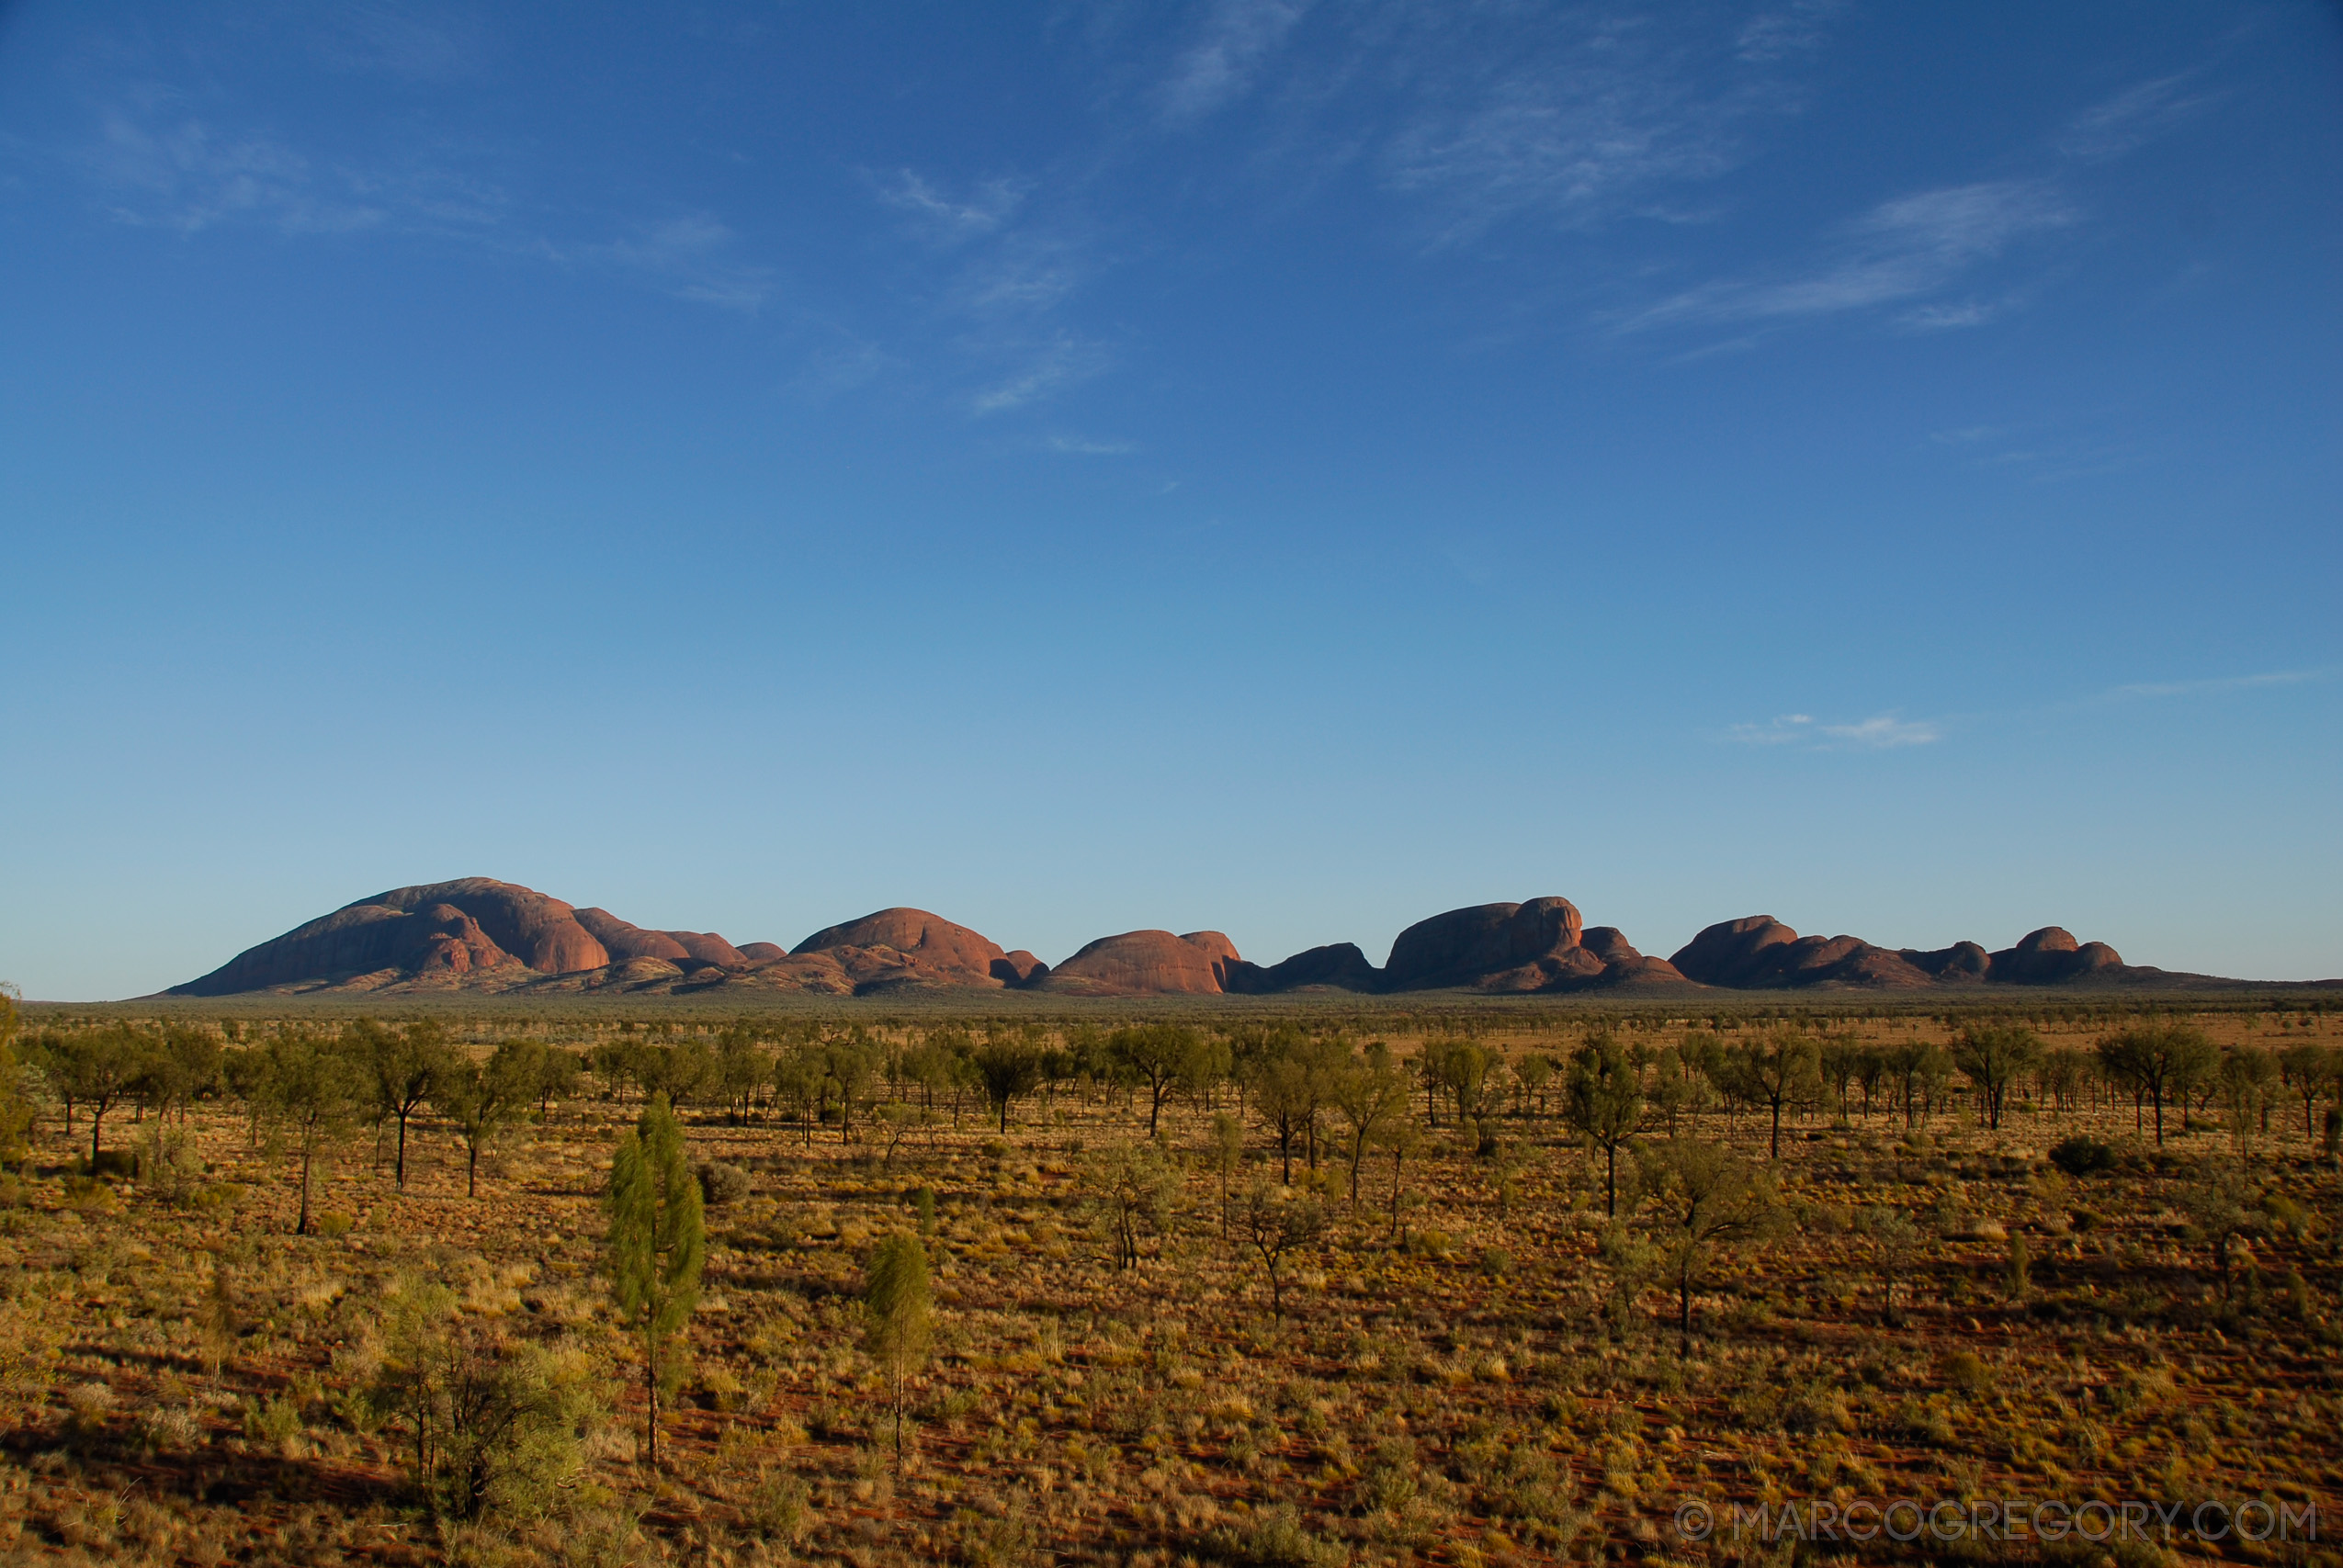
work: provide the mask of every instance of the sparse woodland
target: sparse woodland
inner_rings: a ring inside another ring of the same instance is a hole
[[[853,1007],[764,1016],[425,1010],[376,1019],[232,1010],[0,1016],[0,1559],[30,1562],[913,1563],[1310,1564],[1791,1561],[1785,1548],[1677,1539],[1678,1504],[1820,1497],[2264,1498],[2320,1506],[2317,1544],[2129,1549],[1964,1546],[1977,1560],[2343,1562],[2343,1020],[2233,1000],[2145,1009],[2047,1000],[2030,1010],[1593,1012],[1578,1006],[1079,1010],[1015,1018]],[[1877,1542],[1806,1548],[1807,1561],[1942,1561],[1946,1551]]]

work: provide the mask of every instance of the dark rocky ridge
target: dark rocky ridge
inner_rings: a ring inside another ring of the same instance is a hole
[[[1966,941],[1941,950],[1885,949],[1850,936],[1804,936],[1767,915],[1711,925],[1668,960],[1641,954],[1615,927],[1586,927],[1576,906],[1556,896],[1449,910],[1403,930],[1380,970],[1353,943],[1319,946],[1266,966],[1246,961],[1219,931],[1136,931],[1093,941],[1056,967],[923,910],[896,907],[817,931],[790,949],[765,941],[735,945],[715,933],[641,929],[594,906],[581,909],[526,888],[481,877],[390,890],[358,901],[261,944],[167,994],[205,998],[246,993],[482,991],[868,995],[911,991],[1028,989],[1066,996],[1267,995],[1315,990],[1372,994],[1453,989],[1494,993],[1816,989],[1930,991],[2006,986],[2073,987],[2239,984],[2125,964],[2112,948],[2048,926],[1996,953]]]
[[[1683,977],[1705,986],[1746,989],[1824,987],[1903,989],[1990,984],[2069,987],[2100,981],[2202,980],[2204,976],[2168,976],[2161,970],[2124,964],[2115,950],[2101,942],[2080,944],[2063,928],[2045,927],[2030,933],[2011,948],[1989,953],[1978,943],[1964,942],[1941,950],[1885,949],[1850,936],[1804,936],[1770,916],[1754,916],[1707,927],[1670,959]]]

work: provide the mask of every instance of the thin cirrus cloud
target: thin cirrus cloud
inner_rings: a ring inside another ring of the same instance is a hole
[[[925,308],[956,323],[957,353],[979,367],[984,383],[968,399],[967,411],[980,418],[1021,410],[1104,372],[1112,359],[1106,344],[1061,323],[1060,310],[1092,273],[1092,251],[1081,222],[1035,211],[1042,187],[1025,177],[994,175],[956,195],[946,182],[907,169],[876,188],[879,203],[906,216],[921,247],[934,254],[949,273],[935,274]],[[934,337],[933,318],[904,328],[909,336]]]
[[[1174,127],[1199,121],[1248,92],[1269,57],[1300,20],[1307,8],[1307,0],[1221,0],[1206,21],[1198,39],[1179,54],[1158,91],[1160,118]]]
[[[1795,110],[1804,92],[1783,68],[1822,46],[1835,6],[1800,6],[1760,16],[1729,39],[1655,26],[1650,19],[1563,17],[1534,48],[1513,48],[1507,56],[1454,60],[1426,73],[1420,102],[1389,141],[1383,157],[1385,183],[1394,191],[1435,200],[1446,214],[1437,243],[1469,242],[1511,219],[1535,218],[1564,228],[1587,229],[1627,212],[1667,220],[1667,189],[1717,179],[1745,160],[1750,121]],[[1721,73],[1703,67],[1722,47],[1730,51]]]
[[[1726,738],[1737,743],[1762,746],[1789,746],[1814,750],[1881,750],[1932,744],[1943,739],[1941,726],[1933,721],[1903,719],[1891,713],[1849,723],[1823,723],[1807,714],[1782,715],[1764,724],[1743,723],[1731,726]]]
[[[126,108],[105,115],[98,141],[78,159],[101,191],[110,215],[127,224],[166,228],[191,234],[225,223],[255,223],[289,234],[345,233],[386,225],[399,195],[394,182],[320,166],[284,142],[261,132],[224,132],[193,117],[159,126]]]
[[[2331,667],[2260,672],[2238,676],[2198,679],[2179,682],[2130,683],[2114,688],[2109,694],[2116,698],[2158,698],[2216,694],[2295,685],[2329,680],[2337,672]]]
[[[1505,84],[1487,101],[1461,113],[1429,115],[1396,138],[1387,160],[1387,183],[1400,193],[1437,192],[1453,216],[1439,236],[1445,243],[1472,238],[1512,217],[1533,212],[1567,224],[1590,224],[1609,213],[1617,198],[1661,181],[1714,176],[1730,167],[1731,156],[1705,116],[1670,113],[1669,103],[1635,91],[1607,91],[1549,77],[1527,76]]]
[[[970,400],[970,411],[980,416],[1001,414],[1027,406],[1066,388],[1102,374],[1111,360],[1104,344],[1063,332],[1039,344],[1027,346],[1017,367],[979,389]]]
[[[1798,0],[1792,5],[1755,15],[1742,28],[1736,39],[1737,58],[1749,63],[1771,63],[1817,50],[1828,39],[1829,24],[1847,8],[1847,0]]]
[[[1998,258],[2019,241],[2076,222],[2074,209],[2043,181],[1997,181],[1923,191],[1885,202],[1839,231],[1828,257],[1806,275],[1768,282],[1724,281],[1691,289],[1636,312],[1617,324],[1625,333],[1688,323],[1784,321],[1906,305],[1900,323],[1921,330],[1972,326],[1992,318],[1997,307],[1975,301],[1923,303],[1929,296],[1945,292],[1981,265]]]
[[[1078,246],[1061,238],[1038,234],[1016,236],[966,270],[952,290],[954,301],[973,314],[1033,314],[1046,311],[1071,295],[1081,282],[1085,267]]]
[[[953,197],[930,180],[906,168],[879,188],[880,202],[909,216],[921,234],[933,242],[949,246],[997,231],[1008,222],[1023,202],[1028,187],[1019,181],[998,177],[979,182],[964,197]]]
[[[737,237],[729,227],[709,214],[693,213],[640,226],[628,235],[588,248],[588,254],[654,281],[677,298],[749,313],[760,309],[775,285],[772,269],[740,259]]]
[[[1072,456],[1126,456],[1135,454],[1138,449],[1136,443],[1119,438],[1096,438],[1056,434],[1047,439],[1046,445],[1051,451]]]
[[[1982,269],[2020,244],[2080,222],[2080,213],[2056,172],[2034,176],[1975,182],[1918,192],[1884,202],[1828,237],[1815,263],[1799,273],[1771,279],[1722,279],[1695,287],[1612,320],[1614,330],[1624,333],[1712,323],[1787,323],[1855,312],[1893,310],[1896,327],[1922,333],[1974,328],[1994,321],[2021,301],[2022,295],[2004,290],[1998,298],[1946,298]],[[2050,148],[2051,161],[2064,170],[2120,158],[2174,128],[2213,99],[2187,90],[2194,73],[2183,73],[2141,82],[2078,113]]]
[[[490,51],[488,30],[478,18],[455,14],[427,17],[402,6],[363,3],[319,10],[314,21],[319,30],[312,49],[316,58],[331,69],[385,76],[403,82],[436,85],[463,81],[481,74]]]
[[[2058,143],[2058,150],[2068,157],[2093,161],[2122,156],[2170,130],[2214,100],[2214,94],[2191,94],[2186,90],[2195,73],[2181,73],[2140,83],[2076,116]]]
[[[753,313],[775,287],[774,270],[742,259],[738,235],[711,214],[695,213],[616,223],[612,238],[583,241],[558,241],[529,222],[502,186],[421,155],[393,162],[317,158],[266,132],[222,130],[195,117],[168,118],[121,106],[104,115],[98,142],[74,156],[115,220],[133,226],[167,228],[191,235],[233,225],[260,227],[291,237],[378,234],[426,237],[558,265],[605,268],[685,300]]]

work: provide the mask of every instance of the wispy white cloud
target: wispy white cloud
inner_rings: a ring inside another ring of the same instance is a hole
[[[1982,325],[1997,318],[2006,307],[2002,302],[1971,300],[1963,302],[1923,305],[1896,317],[1896,324],[1913,332],[1931,332],[1959,330]]]
[[[1890,715],[1878,716],[1851,724],[1825,725],[1818,727],[1827,743],[1839,748],[1872,750],[1891,749],[1935,743],[1942,739],[1942,730],[1937,723],[1924,720],[1907,721]]]
[[[1046,444],[1049,450],[1063,454],[1080,456],[1126,456],[1137,453],[1138,448],[1136,443],[1119,438],[1098,438],[1055,434],[1047,438]]]
[[[1615,201],[1658,181],[1707,176],[1725,171],[1730,156],[1711,128],[1620,82],[1595,89],[1543,76],[1525,76],[1504,85],[1488,100],[1460,115],[1426,116],[1396,139],[1387,160],[1389,184],[1402,192],[1436,192],[1447,199],[1455,217],[1441,236],[1444,241],[1470,237],[1510,217],[1533,210],[1560,222],[1590,222],[1609,214]]]
[[[953,288],[954,303],[973,315],[1017,314],[1031,315],[1050,310],[1072,294],[1082,281],[1086,266],[1079,247],[1059,235],[1016,235],[992,249],[965,270]]]
[[[1762,746],[1789,746],[1817,750],[1888,750],[1936,743],[1942,739],[1942,728],[1933,720],[1905,720],[1891,713],[1849,723],[1824,723],[1805,713],[1781,716],[1762,724],[1744,723],[1732,726],[1726,738],[1737,743]]]
[[[431,237],[562,266],[604,267],[690,301],[753,313],[764,304],[776,285],[775,270],[746,258],[741,238],[719,218],[704,212],[619,223],[608,238],[556,238],[520,209],[501,186],[420,152],[385,160],[315,157],[263,130],[229,131],[180,111],[173,94],[151,92],[104,114],[97,141],[70,155],[117,221],[193,233],[232,225],[266,228],[290,236],[378,234]]]
[[[741,260],[735,232],[712,215],[696,212],[641,226],[627,236],[587,248],[588,255],[650,278],[678,298],[750,313],[756,312],[772,291],[775,276],[770,268]]]
[[[2190,94],[2185,90],[2195,73],[2182,73],[2140,83],[2077,114],[2058,143],[2058,151],[2069,156],[2088,161],[2119,157],[2155,139],[2213,101],[2214,94]]]
[[[2110,695],[2119,698],[2158,698],[2223,693],[2301,684],[2332,679],[2337,673],[2333,667],[2259,672],[2238,676],[2207,678],[2178,682],[2132,683],[2114,688]]]
[[[1830,23],[1848,7],[1845,0],[1797,0],[1789,6],[1758,12],[1742,27],[1736,39],[1737,58],[1749,63],[1770,63],[1814,51],[1827,42]]]
[[[382,225],[390,215],[383,203],[363,194],[364,186],[382,185],[332,169],[321,170],[293,148],[264,133],[223,132],[192,117],[159,127],[124,109],[105,116],[99,142],[80,159],[105,193],[110,211],[121,222],[195,232],[229,221],[256,223],[289,233],[343,233]]]
[[[948,196],[933,182],[911,171],[903,170],[879,188],[880,200],[887,205],[910,216],[927,238],[948,245],[999,231],[1022,204],[1029,187],[1023,182],[999,177],[979,182],[962,197]]]
[[[1082,224],[1046,200],[1049,189],[1041,182],[1016,174],[994,176],[962,190],[909,169],[876,187],[879,202],[909,217],[914,233],[934,255],[911,263],[925,286],[913,291],[929,318],[902,331],[927,336],[929,350],[948,344],[967,360],[983,382],[965,406],[979,417],[1004,413],[1044,400],[1060,389],[1102,373],[1110,358],[1104,344],[1062,324],[1063,309],[1092,274],[1093,250]],[[901,353],[916,360],[921,351],[905,346]]]
[[[1840,230],[1826,260],[1806,275],[1771,282],[1719,281],[1686,290],[1622,319],[1617,326],[1629,332],[1686,322],[1781,320],[1823,316],[1911,302],[1951,287],[1978,265],[1999,256],[2018,240],[2074,222],[2074,212],[2054,188],[2040,181],[2000,181],[1940,188],[1886,201]],[[1927,331],[1973,324],[1990,318],[1992,307],[1972,303],[1917,308],[1904,315],[1904,324]]]
[[[1810,742],[1815,733],[1813,716],[1803,714],[1793,714],[1778,716],[1764,724],[1741,723],[1732,726],[1727,733],[1729,739],[1744,744],[1772,745]]]
[[[1581,231],[1629,217],[1673,224],[1714,221],[1722,209],[1715,202],[1686,199],[1686,188],[1727,174],[1746,159],[1756,123],[1797,110],[1805,95],[1794,66],[1826,42],[1837,4],[1795,0],[1724,30],[1709,17],[1617,10],[1499,11],[1493,27],[1475,26],[1485,12],[1435,30],[1398,30],[1394,50],[1422,55],[1384,62],[1375,73],[1409,83],[1417,100],[1382,147],[1381,168],[1391,189],[1429,199],[1445,219],[1434,234],[1438,244],[1469,242],[1507,222],[1524,219]]]
[[[898,362],[877,344],[829,321],[815,321],[811,325],[827,340],[803,355],[797,371],[786,383],[789,391],[810,401],[821,402],[867,388],[899,367]]]
[[[1177,57],[1159,90],[1159,106],[1163,119],[1176,125],[1200,120],[1247,92],[1265,62],[1306,13],[1308,0],[1220,0],[1206,19],[1199,37]]]
[[[1066,388],[1101,374],[1111,361],[1105,344],[1062,333],[1041,345],[1025,347],[1021,364],[1013,371],[979,390],[970,401],[971,412],[979,415],[1001,414],[1039,401]]]
[[[409,83],[441,84],[474,77],[484,68],[488,34],[478,17],[379,0],[348,0],[344,4],[316,11],[315,54],[330,68],[387,76]]]

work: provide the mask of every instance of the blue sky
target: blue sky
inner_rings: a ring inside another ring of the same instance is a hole
[[[120,997],[175,983],[323,910],[393,885],[490,874],[650,924],[786,942],[875,907],[917,903],[1053,960],[1110,931],[1217,926],[1262,960],[1347,939],[1379,960],[1402,925],[1447,907],[1557,892],[1662,954],[1711,921],[1758,912],[1892,944],[2004,943],[2052,921],[2146,964],[2275,978],[2342,975],[2343,21],[2316,4],[1571,6],[1278,0],[1173,6],[201,6],[23,0],[0,10],[0,515],[11,589],[0,627],[0,818],[7,826],[0,972],[40,998]]]

